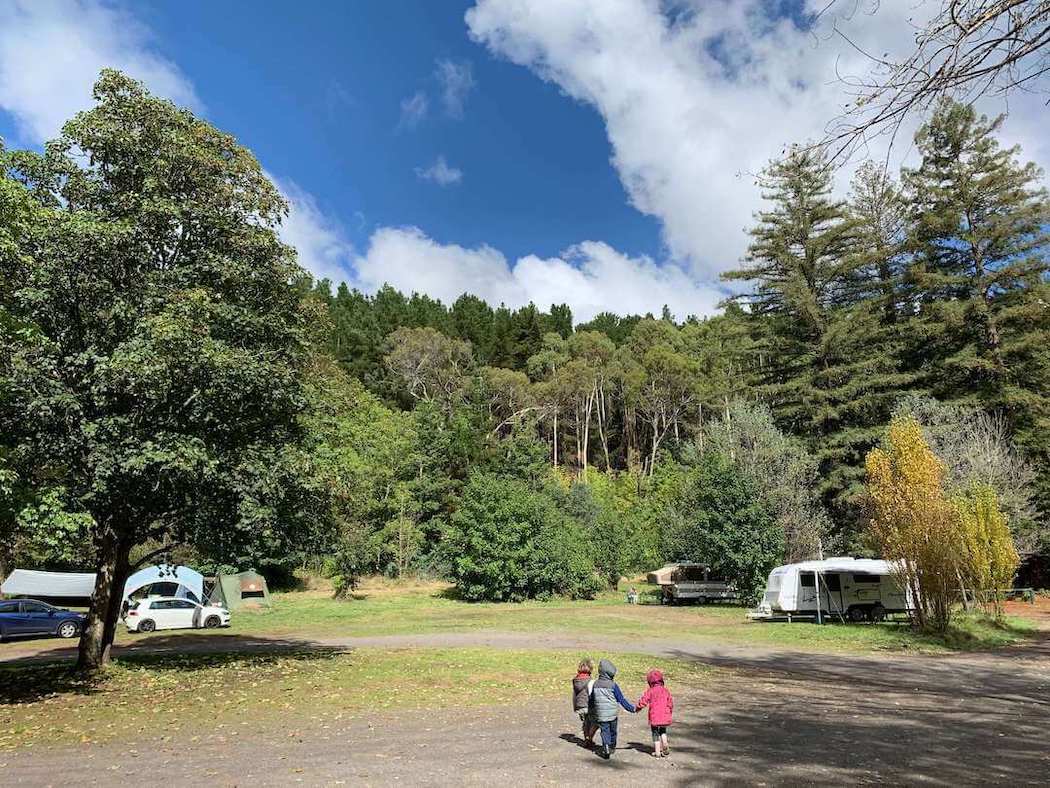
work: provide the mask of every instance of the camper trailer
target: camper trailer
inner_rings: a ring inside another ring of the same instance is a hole
[[[719,576],[705,564],[690,562],[679,562],[666,565],[660,569],[649,573],[647,577],[648,582],[661,586],[661,604],[678,604],[689,602],[704,604],[713,601],[738,601],[739,597],[735,587],[725,579]]]
[[[860,622],[866,621],[879,622],[888,614],[908,612],[911,608],[909,596],[900,585],[890,562],[881,560],[846,557],[838,557],[778,566],[770,573],[762,602],[748,617],[757,619],[811,617],[819,622],[831,618]]]

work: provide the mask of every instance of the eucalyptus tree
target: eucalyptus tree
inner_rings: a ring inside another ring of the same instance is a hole
[[[143,85],[115,71],[105,70],[94,88],[95,106],[75,116],[41,154],[19,150],[5,157],[4,167],[33,197],[39,217],[19,243],[30,266],[12,293],[5,290],[4,310],[24,327],[6,338],[0,366],[0,432],[15,444],[20,464],[63,486],[71,509],[88,514],[98,576],[80,643],[79,667],[96,670],[108,660],[132,548],[149,541],[188,541],[215,554],[229,555],[262,538],[275,551],[294,528],[324,519],[323,494],[312,484],[303,454],[297,450],[305,401],[302,381],[309,358],[308,324],[294,251],[280,242],[275,231],[287,207],[252,155],[232,137],[148,92]]]

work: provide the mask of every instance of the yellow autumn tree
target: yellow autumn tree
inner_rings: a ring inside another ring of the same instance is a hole
[[[886,559],[895,562],[902,583],[911,593],[918,625],[942,631],[949,626],[953,606],[959,598],[958,564],[963,551],[960,534],[958,509],[947,496],[944,487],[945,467],[927,443],[918,422],[912,416],[893,420],[889,428],[885,448],[874,448],[866,457],[867,488],[872,504],[871,533]]]
[[[981,598],[992,600],[996,619],[1003,617],[1002,590],[1010,586],[1019,561],[1007,520],[1000,508],[997,494],[993,488],[983,484],[976,484],[954,502],[959,515],[959,529],[964,552],[960,565],[960,574],[967,586],[977,592]]]

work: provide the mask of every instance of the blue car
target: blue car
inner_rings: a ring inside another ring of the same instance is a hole
[[[0,641],[14,637],[52,635],[67,639],[77,636],[81,630],[86,616],[82,614],[59,608],[37,600],[0,600]]]

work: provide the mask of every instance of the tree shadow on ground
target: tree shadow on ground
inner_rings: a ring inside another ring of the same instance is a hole
[[[155,636],[117,650],[113,659],[114,665],[127,668],[141,668],[156,672],[176,671],[185,672],[221,667],[238,662],[262,668],[280,659],[311,661],[328,659],[347,652],[344,648],[321,646],[310,641],[294,639],[256,638],[241,635],[228,634],[192,637],[175,635]],[[70,655],[61,655],[62,662],[56,662],[54,656],[45,652],[11,660],[0,665],[0,706],[34,702],[64,694],[87,695],[105,691],[106,672],[91,677],[77,673],[70,663]],[[206,646],[206,650],[194,651],[201,646]]]
[[[464,598],[457,586],[451,585],[435,592],[430,595],[432,599],[441,599],[468,603],[474,601]]]
[[[1045,662],[1029,649],[1032,666],[1016,662],[1011,657],[960,661],[952,658],[895,660],[842,656],[783,655],[702,659],[704,663],[730,665],[742,673],[705,708],[686,705],[671,732],[672,759],[677,767],[675,782],[682,785],[752,782],[758,774],[768,783],[844,784],[862,782],[969,784],[977,782],[1036,783],[1046,779],[1045,731],[1050,723],[1050,700],[1046,696]]]

